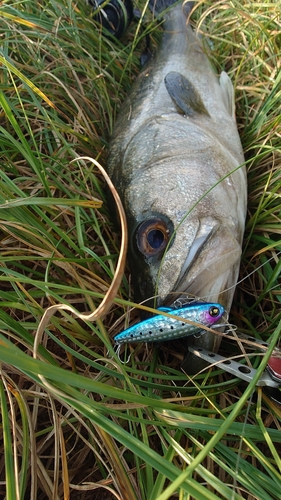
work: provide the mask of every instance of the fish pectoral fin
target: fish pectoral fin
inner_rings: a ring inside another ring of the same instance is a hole
[[[220,81],[220,86],[221,88],[223,101],[226,108],[230,115],[235,119],[235,103],[234,88],[230,78],[225,71],[223,71],[220,76],[219,83]]]
[[[181,73],[172,71],[167,74],[164,79],[165,85],[168,92],[170,96],[179,109],[182,113],[189,116],[193,116],[197,113],[202,114],[209,116],[209,114],[199,94],[189,80],[184,76]]]

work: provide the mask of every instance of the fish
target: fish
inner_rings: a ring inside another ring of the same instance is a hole
[[[195,297],[199,300],[221,304],[226,310],[230,310],[239,271],[247,204],[247,182],[244,156],[235,116],[234,89],[230,78],[225,71],[218,75],[210,62],[207,49],[188,21],[192,4],[188,2],[173,5],[173,0],[155,0],[152,4],[155,14],[164,17],[164,30],[162,40],[155,56],[150,59],[137,77],[120,110],[114,128],[108,151],[107,170],[120,196],[126,212],[128,227],[129,247],[128,260],[131,272],[135,302],[141,302],[156,296],[151,303],[154,307],[169,306],[177,298]],[[196,341],[198,345],[206,349],[217,351],[221,337],[209,332]],[[198,361],[195,357],[188,363],[191,373]]]
[[[206,332],[201,326],[211,327],[219,321],[225,313],[225,309],[222,305],[214,303],[198,303],[189,303],[179,308],[163,307],[158,308],[159,313],[140,322],[139,322],[116,335],[114,339],[116,345],[121,345],[125,343],[138,342],[161,342]],[[176,316],[190,322],[181,321],[172,316]],[[162,315],[161,312],[169,313],[171,316]]]

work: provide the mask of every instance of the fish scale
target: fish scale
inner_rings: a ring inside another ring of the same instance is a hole
[[[166,341],[196,334],[202,330],[202,326],[211,327],[221,319],[225,311],[222,305],[214,303],[197,303],[186,305],[177,309],[164,307],[157,310],[171,314],[171,316],[164,316],[160,313],[132,326],[115,336],[115,343],[119,345],[131,342],[141,342]],[[180,321],[172,316],[179,317],[185,319],[197,324],[190,324],[184,321]]]

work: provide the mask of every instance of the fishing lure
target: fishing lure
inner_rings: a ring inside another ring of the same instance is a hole
[[[206,303],[198,302],[185,305],[179,308],[165,307],[160,307],[158,310],[196,323],[196,325],[181,321],[174,318],[158,314],[136,324],[121,332],[114,337],[114,341],[118,345],[131,342],[141,342],[164,341],[175,339],[196,334],[202,330],[202,326],[211,327],[220,320],[225,312],[224,307],[217,303]]]

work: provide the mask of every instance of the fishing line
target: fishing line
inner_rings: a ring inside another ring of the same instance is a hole
[[[155,290],[157,292],[159,280],[161,273],[162,266],[164,262],[166,254],[172,245],[174,239],[180,226],[181,226],[196,207],[209,193],[230,176],[241,168],[247,165],[251,161],[246,159],[245,162],[235,168],[220,179],[208,189],[205,192],[194,204],[188,211],[174,230],[169,240],[165,249],[162,257],[157,275]],[[222,292],[223,293],[230,290],[247,278],[257,270],[271,260],[276,257],[272,257],[265,263],[260,265],[257,269],[253,271],[247,276],[232,286]],[[280,255],[281,251],[276,254],[276,256]]]
[[[272,260],[273,260],[281,254],[281,251],[278,251],[275,256],[270,257],[267,261],[261,264],[251,272],[244,277],[235,284],[230,287],[220,291],[220,293],[224,293],[234,288],[238,285],[240,284],[247,279],[257,271],[267,264]],[[180,292],[170,292],[169,295],[178,294],[182,295],[186,294],[186,300],[191,303],[194,301],[209,300],[210,300],[210,295],[206,296],[202,296],[200,297],[196,296],[192,297],[188,292],[182,292],[184,291]],[[277,284],[272,287],[268,290],[266,291],[268,292],[280,286],[281,285]],[[173,304],[177,302],[184,301],[183,297],[179,297]],[[150,300],[155,298],[160,297],[159,293],[158,295],[153,296],[146,300]],[[187,302],[182,302],[185,303]]]
[[[190,303],[191,304],[194,302],[209,300],[209,296],[202,296],[200,297],[183,291],[179,292],[175,291],[171,291],[168,295],[182,295],[179,297],[172,303],[172,307],[182,306]],[[277,255],[271,257],[265,262],[261,264],[251,272],[249,273],[235,284],[228,288],[221,291],[220,293],[224,293],[230,290],[240,284],[247,279],[257,271],[280,255],[281,255],[281,250],[275,254]],[[130,310],[131,311],[137,308],[138,305],[144,305],[145,303],[160,297],[160,294],[155,294],[146,299],[142,301]],[[281,285],[277,284],[270,288],[268,292]],[[186,298],[181,296],[186,295]],[[126,312],[124,315],[125,316]]]
[[[230,290],[238,285],[248,278],[257,271],[272,260],[279,256],[281,253],[281,251],[280,251],[278,252],[277,252],[276,256],[273,256],[267,260],[267,261],[260,265],[246,276],[240,280],[234,285],[222,291],[221,293],[223,293]],[[267,291],[269,291],[277,287],[279,285],[276,285]]]
[[[228,315],[227,311],[223,319],[227,320],[223,323],[219,323],[212,326],[212,330],[211,328],[207,328],[202,324],[202,329],[195,334],[194,338],[198,339],[208,331],[209,331],[216,335],[241,342],[241,349],[243,344],[250,346],[254,343],[250,340],[242,339],[238,336],[234,335],[237,329],[237,326],[228,322]],[[166,312],[158,309],[152,310],[149,308],[147,308],[151,314],[152,313],[166,316],[168,312],[168,314],[175,317],[175,319],[180,319],[176,317],[176,309],[183,306],[198,302],[207,297],[190,297],[181,297],[177,298],[172,304],[171,310]],[[277,257],[281,252],[278,252],[276,255],[270,258],[265,262],[259,266],[236,284],[240,283],[264,266],[266,264]],[[151,299],[156,299],[157,295],[153,296],[143,301],[139,304],[134,307],[143,309],[141,306]],[[113,325],[112,329],[115,329],[118,323],[130,312],[135,308],[133,308],[126,313]],[[120,352],[119,348],[116,352],[119,360],[123,363],[120,357]],[[222,332],[217,330],[222,328],[226,328],[226,330]],[[185,323],[193,323],[186,319]],[[124,361],[125,364],[128,364],[129,359]],[[229,287],[231,288],[224,290],[226,291],[234,287]]]
[[[230,338],[235,339],[235,337],[230,337],[230,333],[234,333],[237,329],[236,325],[227,322],[221,324],[213,325],[212,330],[202,327],[202,331],[197,333],[194,338],[199,338],[208,330],[217,335]],[[210,300],[209,296],[198,297],[187,295],[186,293],[187,297],[180,297],[175,300],[172,304],[172,308],[176,309],[185,305],[191,304],[206,299]],[[235,287],[253,274],[269,262],[279,256],[281,252],[276,252],[278,253],[267,260],[267,261],[260,265],[250,273],[231,287],[221,292],[222,293],[231,289]],[[112,327],[111,331],[116,328],[117,324],[129,313],[140,306],[151,300],[159,297],[159,295],[155,295],[144,300],[139,304],[132,308],[121,317],[117,321]],[[153,311],[148,307],[148,312],[156,314],[160,314],[163,312],[156,309]],[[228,329],[223,332],[219,332],[214,330],[225,327]],[[239,340],[248,345],[251,345],[251,342],[244,339]],[[179,293],[184,294],[184,292],[171,292],[170,295]],[[171,310],[170,314],[173,315],[173,311]],[[229,319],[227,314],[226,321]],[[277,284],[276,286],[271,288],[272,289],[278,286]]]

